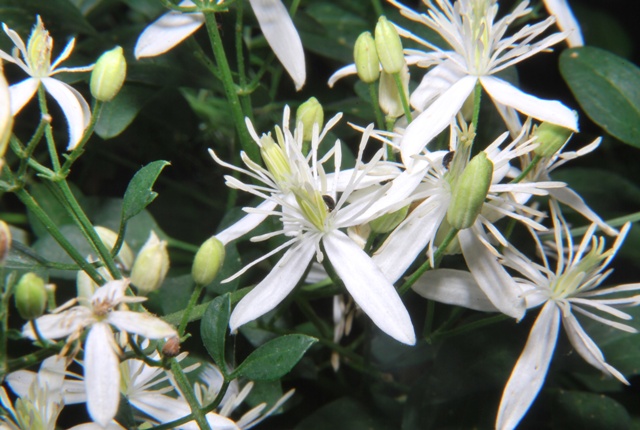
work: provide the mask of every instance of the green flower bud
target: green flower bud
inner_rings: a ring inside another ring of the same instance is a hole
[[[360,79],[367,84],[372,83],[377,81],[380,75],[380,63],[374,39],[370,32],[362,32],[355,43],[354,50],[354,56],[357,72]]]
[[[169,256],[166,241],[161,241],[152,230],[149,238],[138,254],[133,265],[130,278],[131,283],[136,287],[139,293],[143,294],[147,294],[159,288],[164,280],[169,268]]]
[[[396,28],[383,15],[379,19],[375,29],[375,42],[379,59],[384,71],[390,74],[394,74],[400,72],[405,64],[405,60],[401,40]]]
[[[21,278],[16,286],[14,294],[15,304],[18,311],[21,317],[26,320],[33,320],[43,315],[46,305],[47,293],[45,287],[45,281],[34,273],[26,273]]]
[[[8,225],[4,221],[0,220],[0,264],[4,261],[8,254],[10,250],[12,241],[12,237],[11,232]]]
[[[483,150],[471,160],[453,186],[452,195],[447,214],[447,220],[451,226],[459,230],[471,227],[482,209],[485,200],[491,183],[493,172],[493,163],[487,158],[486,154]]]
[[[303,141],[312,141],[313,125],[317,123],[319,130],[323,128],[324,114],[322,106],[315,97],[311,97],[311,98],[299,106],[296,112],[296,125],[302,122],[303,126]]]
[[[97,100],[104,102],[111,101],[119,92],[125,80],[127,67],[122,48],[119,46],[102,54],[96,63],[91,75],[90,84],[91,95]]]
[[[572,134],[572,131],[568,129],[551,123],[544,122],[536,127],[533,132],[532,135],[540,145],[534,150],[534,153],[542,157],[550,157],[560,150]]]
[[[203,285],[207,285],[211,283],[217,275],[224,262],[225,256],[225,246],[214,236],[203,243],[196,253],[192,267],[192,277],[197,284]]]
[[[101,226],[95,226],[94,229],[104,244],[109,250],[113,249],[117,240],[118,234],[112,230]],[[126,242],[123,243],[116,257],[125,270],[130,270],[134,260],[134,254]]]
[[[390,232],[394,229],[405,219],[409,209],[409,205],[408,205],[396,211],[382,216],[374,220],[369,223],[372,231],[376,233],[386,233]]]
[[[0,170],[2,169],[4,162],[4,156],[12,130],[13,119],[10,108],[10,96],[8,84],[4,76],[1,61],[0,62]]]

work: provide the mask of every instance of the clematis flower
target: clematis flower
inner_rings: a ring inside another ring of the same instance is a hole
[[[305,57],[300,37],[286,8],[280,0],[249,0],[260,27],[267,41],[277,57],[294,82],[297,90],[301,89],[306,80]],[[185,13],[177,11],[171,11],[161,17],[144,30],[138,39],[134,51],[136,58],[152,57],[165,53],[177,45],[200,28],[206,20],[201,12]],[[196,5],[190,0],[183,0],[178,6],[183,7],[191,7]],[[223,4],[225,0],[218,0],[216,4]]]
[[[109,282],[96,290],[89,303],[76,305],[77,299],[72,300],[59,308],[55,313],[45,315],[35,320],[40,335],[45,339],[58,339],[67,337],[67,345],[80,338],[86,328],[88,332],[84,345],[84,374],[88,411],[94,421],[103,426],[107,425],[116,414],[119,402],[120,382],[120,373],[118,355],[120,350],[110,326],[118,328],[121,332],[138,334],[150,339],[157,339],[177,336],[176,330],[165,322],[149,314],[118,308],[127,303],[143,302],[145,298],[126,296],[125,291],[128,285],[128,280],[117,280]],[[31,324],[23,326],[23,335],[31,339],[37,339]]]
[[[569,32],[566,40],[570,48],[571,47],[579,47],[584,45],[584,43],[579,23],[572,12],[567,0],[543,0],[545,6],[549,14],[555,17],[557,26],[563,31]]]
[[[51,59],[53,41],[39,16],[37,22],[32,31],[26,46],[18,34],[3,23],[3,28],[5,32],[15,45],[11,56],[0,49],[0,58],[4,60],[17,65],[31,77],[10,87],[11,101],[11,112],[15,116],[35,94],[38,88],[42,84],[47,92],[53,97],[60,106],[67,120],[69,129],[69,142],[66,150],[73,150],[82,138],[83,134],[89,123],[91,114],[89,106],[80,93],[69,85],[53,77],[56,74],[66,72],[86,72],[92,70],[93,65],[81,67],[66,68],[58,66],[70,56],[75,44],[75,39],[71,39],[57,59],[52,64]]]
[[[399,28],[400,35],[423,45],[433,51],[405,50],[408,55],[422,56],[424,65],[438,64],[425,75],[420,85],[411,95],[411,105],[421,112],[407,128],[401,146],[401,153],[405,164],[410,166],[412,156],[418,154],[422,148],[449,125],[477,84],[481,84],[495,104],[508,106],[528,116],[573,130],[578,128],[576,114],[560,102],[541,99],[523,92],[499,78],[495,74],[548,48],[566,38],[567,33],[555,33],[535,42],[531,42],[546,31],[554,22],[554,17],[533,25],[526,25],[510,36],[505,36],[510,24],[531,12],[526,1],[521,2],[512,12],[496,21],[498,7],[495,0],[458,0],[453,6],[449,1],[439,0],[426,2],[429,14],[420,14],[394,0],[389,0],[405,17],[422,24],[439,33],[453,49],[449,50],[438,47],[409,31]]]

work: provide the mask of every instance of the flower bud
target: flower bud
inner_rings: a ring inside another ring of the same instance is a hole
[[[119,46],[102,54],[96,63],[91,75],[90,84],[91,95],[97,100],[105,102],[111,101],[119,92],[125,80],[127,66],[122,47]]]
[[[94,226],[94,229],[106,247],[111,251],[117,242],[118,234],[112,230],[101,226]],[[125,270],[130,270],[134,260],[134,254],[126,242],[123,243],[116,257],[119,261],[119,262]]]
[[[354,57],[357,73],[360,79],[367,84],[377,81],[380,75],[380,62],[373,37],[370,32],[362,32],[355,43],[354,50]]]
[[[302,122],[303,126],[303,141],[312,141],[313,125],[318,124],[319,131],[323,127],[324,113],[322,106],[315,97],[311,97],[310,99],[300,105],[296,112],[296,125]]]
[[[379,19],[375,29],[375,43],[379,59],[384,71],[390,74],[394,74],[400,72],[405,64],[405,60],[401,41],[398,33],[394,25],[389,22],[383,15]]]
[[[164,280],[169,268],[169,255],[166,249],[167,245],[166,241],[161,241],[152,230],[150,236],[138,254],[133,265],[130,278],[131,283],[136,287],[139,293],[143,294],[147,294],[159,288]]]
[[[490,186],[493,174],[493,163],[487,158],[486,154],[483,150],[471,160],[453,186],[452,195],[447,214],[447,220],[451,226],[459,230],[468,228],[472,226],[480,212],[482,208]]]
[[[369,223],[372,231],[376,233],[386,233],[390,232],[394,229],[405,219],[409,209],[408,205],[396,211],[382,216],[374,220]]]
[[[4,76],[1,61],[0,62],[0,169],[2,169],[4,162],[4,155],[11,135],[13,120],[10,107],[10,94],[8,84]]]
[[[168,339],[162,348],[162,352],[163,356],[168,357],[176,357],[180,352],[180,339],[176,336],[175,336]]]
[[[532,134],[539,146],[534,151],[535,154],[543,157],[550,157],[560,150],[572,134],[572,131],[568,129],[551,123],[544,122],[536,127]]]
[[[8,225],[4,221],[0,220],[0,264],[4,261],[8,254],[10,250],[12,241],[12,237],[11,232]]]
[[[21,317],[26,320],[33,320],[43,315],[46,305],[47,293],[45,287],[45,281],[34,273],[26,273],[21,278],[16,286],[14,294],[15,304],[18,311]]]
[[[198,250],[195,256],[192,267],[192,276],[195,282],[200,285],[207,285],[211,283],[218,273],[224,262],[225,256],[225,249],[223,243],[214,236],[213,236],[204,242]]]

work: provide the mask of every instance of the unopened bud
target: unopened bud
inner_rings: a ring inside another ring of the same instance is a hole
[[[111,101],[119,92],[125,80],[127,66],[122,47],[119,46],[102,54],[96,63],[91,75],[90,84],[91,95],[97,100],[104,102]]]
[[[94,229],[102,241],[109,250],[112,250],[116,243],[118,237],[117,233],[107,228],[100,226],[94,226]],[[123,243],[116,257],[119,261],[119,262],[126,271],[130,270],[134,260],[134,254],[126,242]]]
[[[360,79],[367,84],[377,81],[380,75],[380,63],[374,39],[370,32],[367,31],[360,34],[355,43],[354,50],[354,57],[357,73]]]
[[[540,145],[534,150],[534,154],[544,157],[550,157],[560,150],[567,141],[573,132],[569,129],[550,123],[544,122],[536,127],[532,134]]]
[[[152,231],[149,238],[138,254],[132,268],[130,280],[140,293],[147,294],[159,288],[166,277],[169,267],[169,256],[166,241],[161,241],[156,234]]]
[[[8,254],[10,250],[12,241],[12,237],[11,232],[8,225],[4,221],[0,220],[0,264],[4,261]]]
[[[318,123],[318,130],[322,129],[324,120],[324,112],[322,106],[315,97],[311,97],[311,98],[299,106],[296,112],[296,125],[302,122],[303,128],[303,141],[311,141],[313,133],[313,125]]]
[[[26,273],[21,278],[16,286],[14,294],[15,304],[18,311],[21,317],[26,320],[33,320],[43,315],[46,305],[47,293],[45,287],[45,281],[34,273]]]
[[[176,357],[180,352],[180,339],[176,336],[175,336],[168,339],[162,348],[162,354],[167,357]]]
[[[394,74],[401,71],[406,62],[404,56],[402,44],[400,37],[394,25],[389,22],[383,15],[379,19],[375,29],[375,43],[379,59],[384,71],[390,74]]]
[[[225,249],[223,243],[214,236],[203,243],[197,252],[194,259],[192,267],[192,276],[195,282],[200,285],[208,285],[214,280],[223,264],[225,257]]]
[[[405,219],[409,209],[408,205],[396,211],[382,216],[370,222],[369,224],[373,232],[378,233],[386,233],[390,232],[394,229]]]
[[[490,186],[493,174],[493,163],[487,158],[486,154],[483,150],[471,160],[455,183],[447,214],[447,220],[451,226],[459,230],[468,228],[472,226],[480,212],[482,208]]]

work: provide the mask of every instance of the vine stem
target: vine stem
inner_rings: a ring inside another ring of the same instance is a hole
[[[410,124],[412,121],[412,116],[411,111],[405,90],[401,79],[400,72],[399,72],[392,75],[397,88],[398,93],[400,97],[402,104],[404,113],[407,120],[407,124]]]
[[[178,362],[175,358],[172,358],[170,364],[171,370],[180,389],[180,390],[191,409],[193,417],[200,428],[201,429],[206,429],[211,430],[211,428],[206,420],[205,415],[201,409],[193,391],[193,388],[189,382]]]

